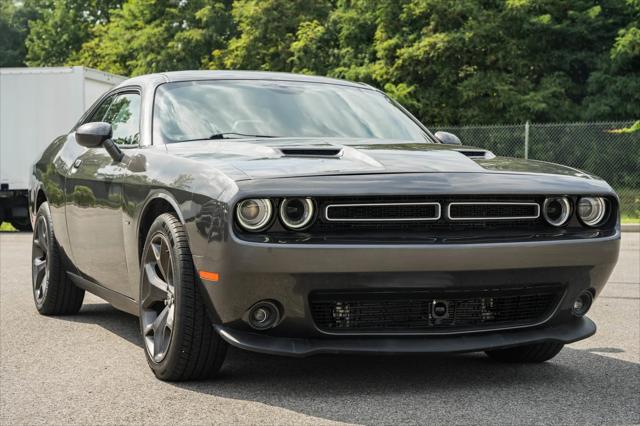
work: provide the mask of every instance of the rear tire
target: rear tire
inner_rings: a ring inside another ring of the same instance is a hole
[[[164,213],[154,220],[147,235],[141,261],[141,277],[139,302],[141,331],[148,363],[157,378],[167,381],[177,381],[205,379],[215,376],[222,364],[226,355],[227,346],[214,329],[209,318],[196,281],[194,268],[186,233],[180,221],[171,213]]]
[[[33,235],[32,258],[32,284],[34,300],[38,312],[43,315],[68,315],[77,313],[83,304],[84,291],[73,284],[66,274],[62,252],[55,238],[52,220],[48,203],[44,202],[39,208],[37,213]]]
[[[488,351],[486,353],[489,357],[499,362],[518,363],[540,363],[551,359],[557,355],[563,348],[565,344],[554,342],[546,342],[534,344],[526,345],[503,349]]]

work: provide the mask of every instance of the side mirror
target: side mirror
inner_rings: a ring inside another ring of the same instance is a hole
[[[89,148],[93,148],[101,146],[105,141],[111,138],[112,134],[112,128],[109,123],[101,122],[90,122],[82,125],[76,129],[76,140],[79,145]]]
[[[439,131],[435,133],[436,138],[438,138],[443,144],[456,145],[460,145],[462,144],[460,140],[457,136],[453,134],[448,132]]]
[[[119,162],[124,158],[124,154],[111,139],[112,135],[112,128],[111,124],[104,122],[85,123],[76,129],[76,140],[79,145],[89,148],[93,148],[103,146],[108,153],[112,157],[114,161]]]

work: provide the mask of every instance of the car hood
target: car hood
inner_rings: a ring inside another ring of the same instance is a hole
[[[521,173],[552,174],[588,178],[594,177],[573,168],[550,163],[503,157],[498,157],[489,151],[474,147],[386,140],[340,139],[323,140],[317,139],[278,138],[265,140],[218,140],[185,142],[167,145],[169,154],[199,162],[204,166],[214,167],[236,180],[328,175],[404,173]]]

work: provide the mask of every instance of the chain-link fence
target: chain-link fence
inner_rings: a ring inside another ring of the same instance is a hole
[[[623,220],[627,222],[640,222],[640,131],[632,133],[619,132],[615,130],[631,127],[633,121],[624,122],[574,123],[536,124],[440,127],[432,128],[453,133],[462,140],[463,144],[487,149],[500,156],[527,158],[563,164],[583,170],[605,179],[617,192],[621,198]]]

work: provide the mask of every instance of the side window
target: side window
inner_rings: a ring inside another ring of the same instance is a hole
[[[109,107],[114,100],[115,96],[110,96],[104,100],[85,122],[98,122],[102,121]]]
[[[115,96],[107,110],[101,121],[109,122],[112,126],[113,132],[112,140],[117,144],[124,145],[135,145],[139,143],[140,98],[140,95],[136,93],[123,93]]]

